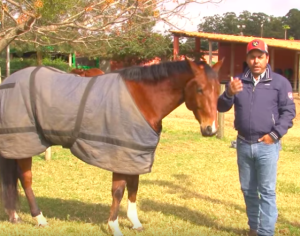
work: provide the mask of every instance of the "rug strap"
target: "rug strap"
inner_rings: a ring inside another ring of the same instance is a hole
[[[77,139],[79,134],[82,121],[84,113],[84,111],[88,96],[92,87],[96,81],[96,78],[99,76],[95,76],[91,78],[86,87],[81,100],[79,107],[75,124],[74,129],[72,133],[72,138],[69,145],[64,145],[64,147],[70,148],[76,140]]]

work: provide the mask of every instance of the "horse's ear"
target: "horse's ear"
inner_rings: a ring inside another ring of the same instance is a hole
[[[216,72],[218,72],[220,69],[225,59],[224,56],[222,59],[212,66],[212,69]]]
[[[190,66],[190,67],[194,73],[194,74],[199,71],[199,69],[196,63],[192,61],[192,60],[185,56],[185,60]]]
[[[191,61],[195,61],[193,59],[188,57],[189,56],[184,56],[186,61],[188,60]]]

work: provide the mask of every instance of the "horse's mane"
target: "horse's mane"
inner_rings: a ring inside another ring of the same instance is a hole
[[[125,80],[142,81],[140,80],[147,81],[154,81],[152,82],[160,81],[168,77],[175,77],[179,74],[189,72],[187,73],[192,73],[189,63],[186,61],[174,61],[170,62],[165,62],[158,64],[147,66],[135,66],[121,69],[112,73],[119,73]],[[217,78],[217,74],[205,61],[200,61],[195,63],[198,65],[203,65],[205,69],[205,72],[208,78]]]

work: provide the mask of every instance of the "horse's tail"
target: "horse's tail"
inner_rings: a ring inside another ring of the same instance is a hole
[[[17,161],[13,159],[6,159],[1,156],[0,157],[0,185],[1,197],[4,208],[8,210],[16,210],[17,205],[18,201],[18,170]]]

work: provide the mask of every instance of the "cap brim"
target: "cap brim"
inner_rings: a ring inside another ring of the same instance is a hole
[[[261,51],[262,52],[268,54],[268,52],[264,50],[257,48],[252,48],[254,49],[250,49],[247,53],[247,54],[252,51],[255,50]]]

